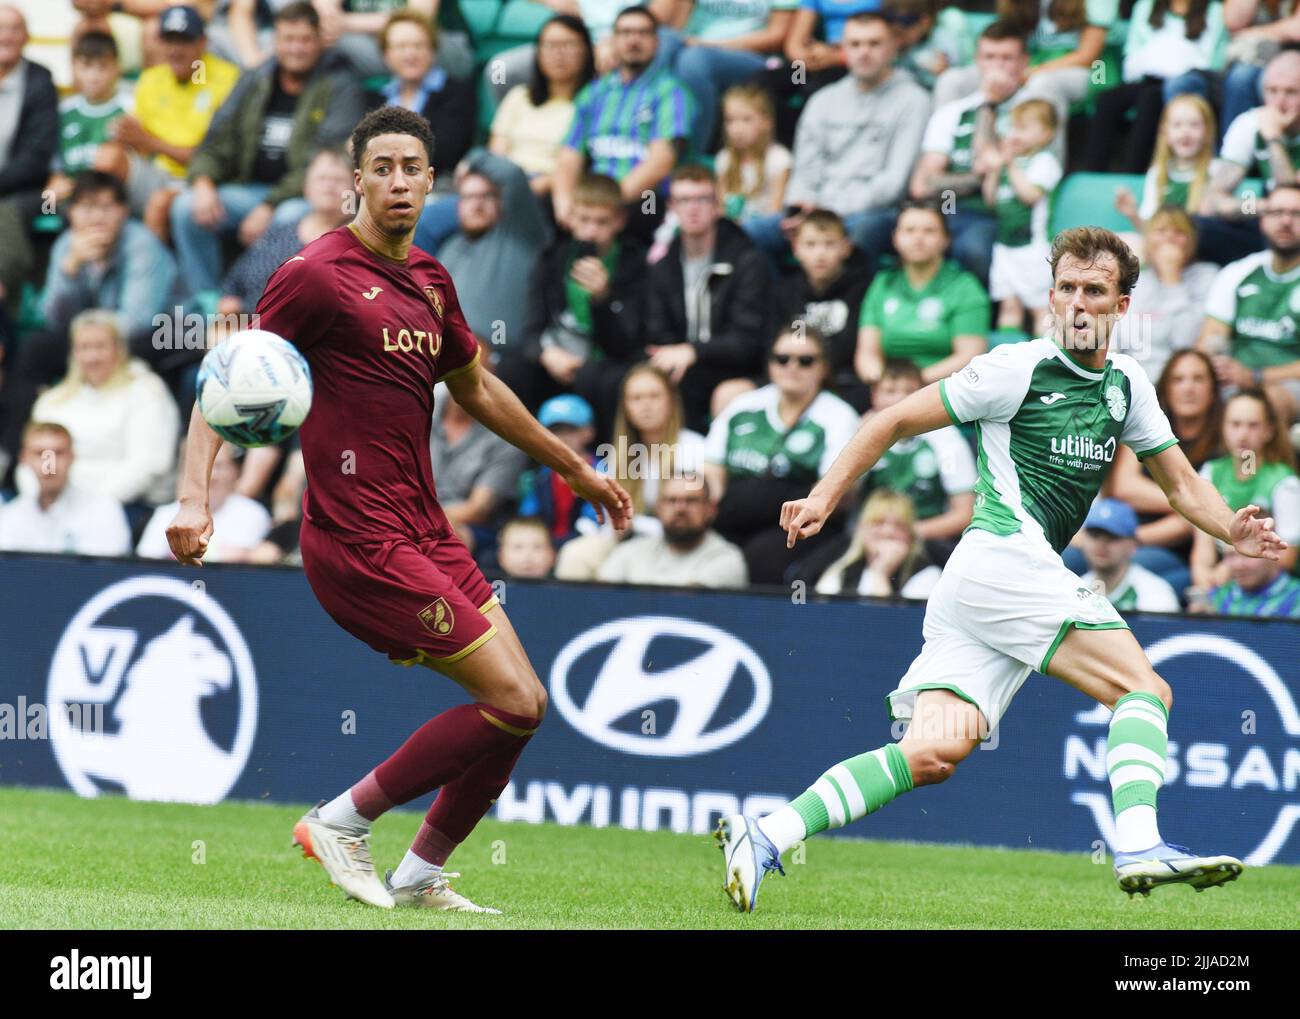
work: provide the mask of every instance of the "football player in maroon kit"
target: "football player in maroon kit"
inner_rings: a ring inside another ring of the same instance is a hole
[[[507,386],[480,365],[481,349],[463,317],[451,279],[439,261],[412,245],[413,233],[433,181],[431,129],[423,117],[401,108],[385,107],[366,115],[351,136],[361,205],[354,221],[319,238],[275,270],[257,307],[258,325],[295,343],[310,363],[314,385],[313,407],[300,432],[308,482],[300,542],[305,574],[320,603],[341,627],[400,665],[427,665],[457,682],[473,700],[426,721],[394,754],[337,797],[314,808],[295,825],[295,840],[350,896],[379,907],[407,905],[487,912],[450,888],[442,867],[502,791],[522,750],[543,719],[547,696],[501,605],[436,500],[429,445],[434,383],[444,380],[460,407],[556,473],[621,531],[633,516],[630,497],[616,482],[600,474],[536,421]],[[195,406],[188,435],[178,514],[167,532],[178,561],[199,565],[213,526],[207,496],[211,467],[220,443]],[[371,824],[383,812],[436,790],[441,790],[400,866],[380,881],[368,847]]]

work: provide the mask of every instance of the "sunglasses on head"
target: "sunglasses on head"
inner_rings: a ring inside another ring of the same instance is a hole
[[[796,355],[777,353],[771,354],[771,360],[782,366],[787,366],[792,360],[797,362],[800,367],[808,368],[817,363],[818,359],[815,355]]]

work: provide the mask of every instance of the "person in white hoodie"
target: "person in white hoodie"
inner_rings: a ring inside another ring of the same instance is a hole
[[[81,488],[111,497],[124,504],[144,502],[154,505],[169,500],[174,493],[174,464],[179,435],[179,412],[167,387],[143,361],[130,358],[116,314],[94,308],[79,314],[70,323],[71,353],[66,377],[38,398],[32,412],[32,419],[64,425],[72,435],[77,454],[71,480]],[[35,490],[35,477],[20,468],[17,485],[22,493]]]

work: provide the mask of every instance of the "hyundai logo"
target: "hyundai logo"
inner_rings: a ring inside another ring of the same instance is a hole
[[[628,753],[656,757],[684,757],[707,753],[734,744],[755,729],[765,716],[771,701],[771,678],[761,659],[750,647],[727,632],[707,624],[669,616],[640,616],[610,621],[578,635],[559,652],[550,671],[550,695],[563,718],[577,730],[597,743]],[[642,712],[668,700],[676,705],[667,727],[640,725]],[[595,676],[580,704],[575,698],[576,676],[589,677],[594,669]],[[747,704],[738,716],[725,721],[724,701],[728,707]],[[653,654],[669,657],[671,664],[655,669]],[[633,726],[617,725],[631,716],[637,720]]]

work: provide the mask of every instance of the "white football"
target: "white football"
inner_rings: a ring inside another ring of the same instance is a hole
[[[233,334],[208,352],[201,363],[197,379],[197,401],[203,418],[223,439],[245,448],[263,446],[281,442],[299,428],[310,410],[313,390],[309,366],[299,351],[282,337],[264,330],[245,330]]]

